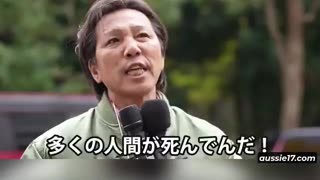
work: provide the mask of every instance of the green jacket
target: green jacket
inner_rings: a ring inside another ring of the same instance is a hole
[[[103,151],[99,153],[98,146],[93,146],[97,148],[97,153],[93,153],[94,148],[88,151],[84,147],[91,144],[85,141],[92,137],[96,137],[100,138],[104,145],[103,150],[106,150],[112,136],[114,135],[118,146],[122,149],[123,140],[121,131],[119,127],[117,118],[112,106],[105,94],[104,95],[96,107],[90,109],[86,112],[75,117],[69,119],[44,133],[31,142],[23,154],[21,159],[91,159],[115,159],[119,158],[118,154],[114,150],[109,153],[104,154]],[[199,149],[194,155],[189,155],[185,152],[184,155],[174,156],[168,156],[172,159],[185,158],[214,158],[235,159],[239,159],[241,156],[233,155],[228,155],[224,153],[220,155],[216,153],[208,155],[204,152],[203,147],[204,143],[199,143],[198,137],[216,137],[219,141],[224,134],[220,129],[210,124],[206,121],[195,117],[188,114],[179,108],[178,107],[170,106],[168,100],[163,93],[159,97],[167,102],[170,112],[171,124],[166,133],[166,136],[179,136],[181,141],[185,135],[190,137],[189,143],[193,145],[198,145]],[[53,137],[55,135],[64,138],[61,143],[65,144],[63,151],[55,155],[49,155],[49,144],[47,144],[47,140]],[[72,151],[69,144],[67,144],[73,140],[75,140],[75,146],[82,152],[78,154]],[[125,158],[128,156],[120,156],[120,158]],[[229,144],[233,143],[229,140],[227,140]],[[82,139],[75,139],[75,137],[79,137]]]

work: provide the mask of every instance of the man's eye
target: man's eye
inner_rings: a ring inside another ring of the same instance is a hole
[[[118,42],[120,40],[117,38],[113,38],[109,40],[108,40],[106,44],[107,45],[111,45]]]
[[[146,33],[139,33],[137,37],[142,38],[148,37],[150,36]]]

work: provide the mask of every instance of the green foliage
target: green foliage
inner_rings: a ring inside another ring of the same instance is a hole
[[[160,0],[162,1],[154,0],[146,0],[146,1],[150,6],[154,8],[161,18],[162,21],[168,26],[173,26],[178,22],[179,22],[181,15],[180,11],[180,7],[184,0]]]
[[[243,15],[244,12],[252,11],[253,9],[257,9],[262,10],[263,6],[265,0],[240,0],[242,1],[236,0],[224,0],[224,1],[226,5],[226,9],[225,9],[227,14],[234,16],[239,16]]]
[[[204,63],[191,63],[179,65],[175,65],[178,66],[170,72],[170,79],[173,85],[179,89],[187,92],[187,98],[190,104],[196,107],[202,112],[208,113],[210,105],[214,104],[214,103],[226,93],[226,84],[230,81],[230,77],[234,64],[237,49],[236,42],[237,41],[231,40],[225,43],[224,49],[220,56],[216,60],[212,59],[207,59],[202,62]]]
[[[73,59],[63,59],[65,54],[63,50],[65,45],[61,46],[66,38],[70,36],[70,29],[76,29],[76,26],[71,27],[63,23],[62,19],[67,19],[68,12],[64,4],[55,3],[54,1],[42,0],[35,2],[31,0],[19,1],[9,1],[5,0],[0,2],[2,5],[0,9],[1,14],[0,27],[0,65],[1,69],[0,78],[0,89],[7,91],[54,91],[63,92],[63,86],[72,79],[72,72],[70,72],[71,67],[60,67],[59,61],[75,61],[75,55]],[[77,88],[73,88],[74,92],[78,92]],[[80,90],[84,87],[78,86]],[[59,73],[56,72],[59,68]],[[69,76],[62,76],[67,74]],[[68,65],[69,63],[63,63]]]
[[[52,76],[50,69],[50,67],[54,66],[54,62],[57,58],[59,54],[58,49],[53,46],[51,46],[44,44],[40,44],[38,45],[34,44],[28,47],[23,46],[14,48],[11,49],[7,47],[1,46],[1,59],[3,59],[1,66],[4,70],[0,77],[2,82],[0,87],[4,90],[14,91],[18,89],[22,91],[31,91],[35,88],[44,91],[48,91],[54,87]]]

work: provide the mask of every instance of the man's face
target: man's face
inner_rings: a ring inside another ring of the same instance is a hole
[[[90,70],[97,83],[103,82],[111,93],[123,96],[140,96],[155,91],[157,81],[161,72],[164,67],[164,59],[161,52],[161,48],[159,40],[154,31],[150,21],[144,14],[136,10],[124,9],[107,15],[102,18],[97,25],[96,30],[96,36],[97,40],[96,45],[96,64],[89,65]]]

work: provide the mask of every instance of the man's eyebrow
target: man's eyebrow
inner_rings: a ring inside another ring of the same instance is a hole
[[[114,27],[116,28],[112,28],[111,30],[103,30],[103,34],[105,35],[109,35],[120,34],[123,30],[123,28],[119,27]],[[131,28],[131,29],[135,31],[141,30],[142,29],[146,29],[146,27],[142,25],[133,25],[129,27]]]
[[[139,30],[144,29],[147,27],[140,25],[134,25],[129,28],[132,28],[134,30]]]
[[[103,30],[103,34],[106,35],[112,35],[121,33],[122,29],[121,31],[121,28],[117,27],[115,28],[114,28],[110,30]]]

